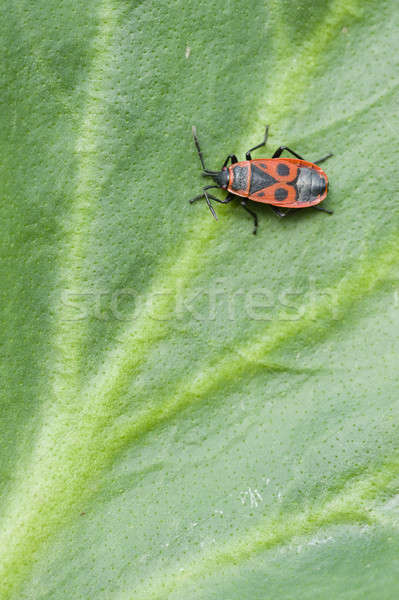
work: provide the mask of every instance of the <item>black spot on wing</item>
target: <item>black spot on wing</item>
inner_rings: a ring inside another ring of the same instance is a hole
[[[290,171],[289,166],[283,163],[279,163],[277,166],[277,171],[279,175],[284,176],[288,175]]]
[[[286,189],[282,188],[278,188],[275,192],[275,200],[279,201],[283,201],[287,198],[288,194],[288,192]]]

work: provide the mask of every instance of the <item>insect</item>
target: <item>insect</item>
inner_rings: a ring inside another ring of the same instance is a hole
[[[203,188],[203,192],[190,200],[190,204],[204,197],[213,216],[217,219],[211,200],[223,204],[227,204],[235,197],[239,197],[241,206],[251,215],[254,221],[253,234],[257,233],[258,219],[256,214],[248,205],[245,199],[269,205],[278,217],[285,217],[291,209],[311,207],[329,214],[334,213],[318,205],[327,197],[328,185],[328,179],[326,174],[318,165],[332,156],[331,153],[312,163],[305,160],[298,154],[286,146],[281,146],[276,150],[271,159],[252,159],[251,153],[255,150],[266,145],[268,136],[269,126],[266,127],[263,141],[246,152],[246,161],[238,161],[236,155],[230,153],[224,162],[220,171],[208,170],[205,166],[202,152],[200,148],[195,127],[192,128],[195,145],[197,149],[204,176],[212,177],[216,185],[208,185]],[[222,200],[210,194],[208,190],[214,188],[218,188],[228,191],[227,196]],[[290,153],[297,158],[279,158],[284,150]],[[230,160],[231,164],[227,166]]]

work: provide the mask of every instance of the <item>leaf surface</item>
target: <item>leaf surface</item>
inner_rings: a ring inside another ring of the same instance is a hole
[[[2,350],[0,554],[0,596],[5,599],[193,599],[394,598],[398,593],[398,270],[397,147],[398,115],[398,13],[394,2],[344,0],[284,2],[133,2],[108,0],[27,2],[5,0],[1,8],[2,52],[1,98]],[[196,124],[207,168],[218,169],[229,152],[240,156],[261,140],[266,123],[270,124],[269,146],[253,155],[270,157],[278,146],[287,145],[310,161],[333,151],[334,157],[324,164],[331,184],[325,206],[334,210],[333,217],[307,209],[278,220],[267,206],[257,206],[259,233],[252,237],[250,218],[237,203],[216,206],[217,224],[202,201],[188,205],[204,184],[190,130]]]

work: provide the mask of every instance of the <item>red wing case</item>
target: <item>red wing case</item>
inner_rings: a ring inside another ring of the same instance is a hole
[[[257,159],[249,161],[242,161],[229,166],[229,182],[228,191],[239,196],[247,197],[254,201],[289,208],[304,208],[318,204],[326,197],[328,188],[328,178],[321,168],[310,162],[298,159]]]

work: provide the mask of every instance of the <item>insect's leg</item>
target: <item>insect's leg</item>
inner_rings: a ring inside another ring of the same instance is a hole
[[[281,217],[281,218],[286,216],[290,211],[292,209],[288,208],[284,213],[279,207],[272,205],[270,205],[270,207],[277,216]]]
[[[329,154],[323,157],[322,158],[315,161],[312,163],[318,165],[323,162],[329,158],[333,156],[333,153],[329,153]]]
[[[209,196],[205,190],[202,194],[198,195],[190,200],[189,202],[192,203],[197,200],[204,198],[205,198],[210,211],[216,220],[218,220],[217,216],[212,206],[209,198],[211,197],[212,199],[212,196]]]
[[[209,195],[208,194],[206,190],[206,188],[204,188],[204,195],[209,209],[215,220],[218,220],[217,216],[213,207],[210,201]]]
[[[222,200],[213,196],[209,194],[208,193],[209,198],[210,198],[217,202],[222,204],[226,204],[230,202],[234,197],[234,195],[230,193],[228,193],[226,197]]]
[[[244,209],[247,212],[253,217],[254,221],[254,225],[253,234],[255,235],[257,232],[258,223],[258,219],[256,213],[249,208],[246,203],[245,200],[241,200],[240,204]]]
[[[200,194],[189,200],[190,203],[192,203],[198,200],[208,196],[210,196],[205,193],[205,191],[211,188],[218,188],[218,186],[214,185],[210,185],[203,188],[203,193]]]
[[[230,193],[228,193],[226,197],[223,200],[216,197],[210,194],[207,194],[208,197],[219,203],[226,204],[230,202],[234,197],[234,195]],[[216,185],[210,185],[203,188],[204,192],[209,189],[213,188],[220,189],[220,187]]]
[[[222,166],[222,169],[226,167],[229,160],[230,158],[231,160],[231,164],[238,162],[237,156],[233,154],[229,154],[231,155],[228,155]]]
[[[204,193],[202,193],[190,199],[189,202],[192,203],[196,201],[205,197]]]
[[[261,147],[266,145],[267,141],[268,135],[269,126],[267,124],[265,131],[264,140],[259,144],[252,148],[246,152],[246,160],[251,160],[251,152]]]
[[[288,151],[289,152],[293,155],[299,159],[304,160],[302,156],[299,155],[288,147],[286,146],[280,146],[275,152],[272,157],[272,158],[276,158],[280,157],[280,156],[284,150]]]
[[[203,193],[198,195],[188,201],[192,203],[200,199],[208,197],[220,203],[224,204],[230,202],[230,201],[234,196],[233,194],[229,193],[224,200],[221,200],[210,194],[207,194],[206,191],[213,188],[220,189],[220,187],[216,185],[208,185],[203,188]]]
[[[200,159],[201,165],[204,171],[206,170],[205,163],[204,165],[203,155],[201,150],[199,144],[197,136],[196,128],[194,125],[192,128],[192,132],[194,140],[198,153]]]
[[[312,207],[315,208],[315,209],[326,213],[332,215],[333,213],[334,212],[318,205],[317,205]]]
[[[229,193],[227,195],[223,200],[216,197],[210,194],[208,194],[207,190],[214,188],[220,189],[218,186],[210,185],[203,188],[203,193],[191,199],[189,202],[192,203],[197,200],[201,199],[205,197],[208,207],[216,220],[218,220],[217,216],[211,204],[210,200],[213,200],[217,202],[222,204],[226,204],[230,202],[234,197],[234,195]]]
[[[203,192],[189,200],[191,204],[194,202],[203,198],[205,198],[210,209],[212,213],[215,217],[216,219],[216,216],[210,206],[209,197],[214,199],[214,197],[207,193],[207,190],[211,188],[218,188],[219,190],[218,186],[214,185],[210,185],[203,188]]]

